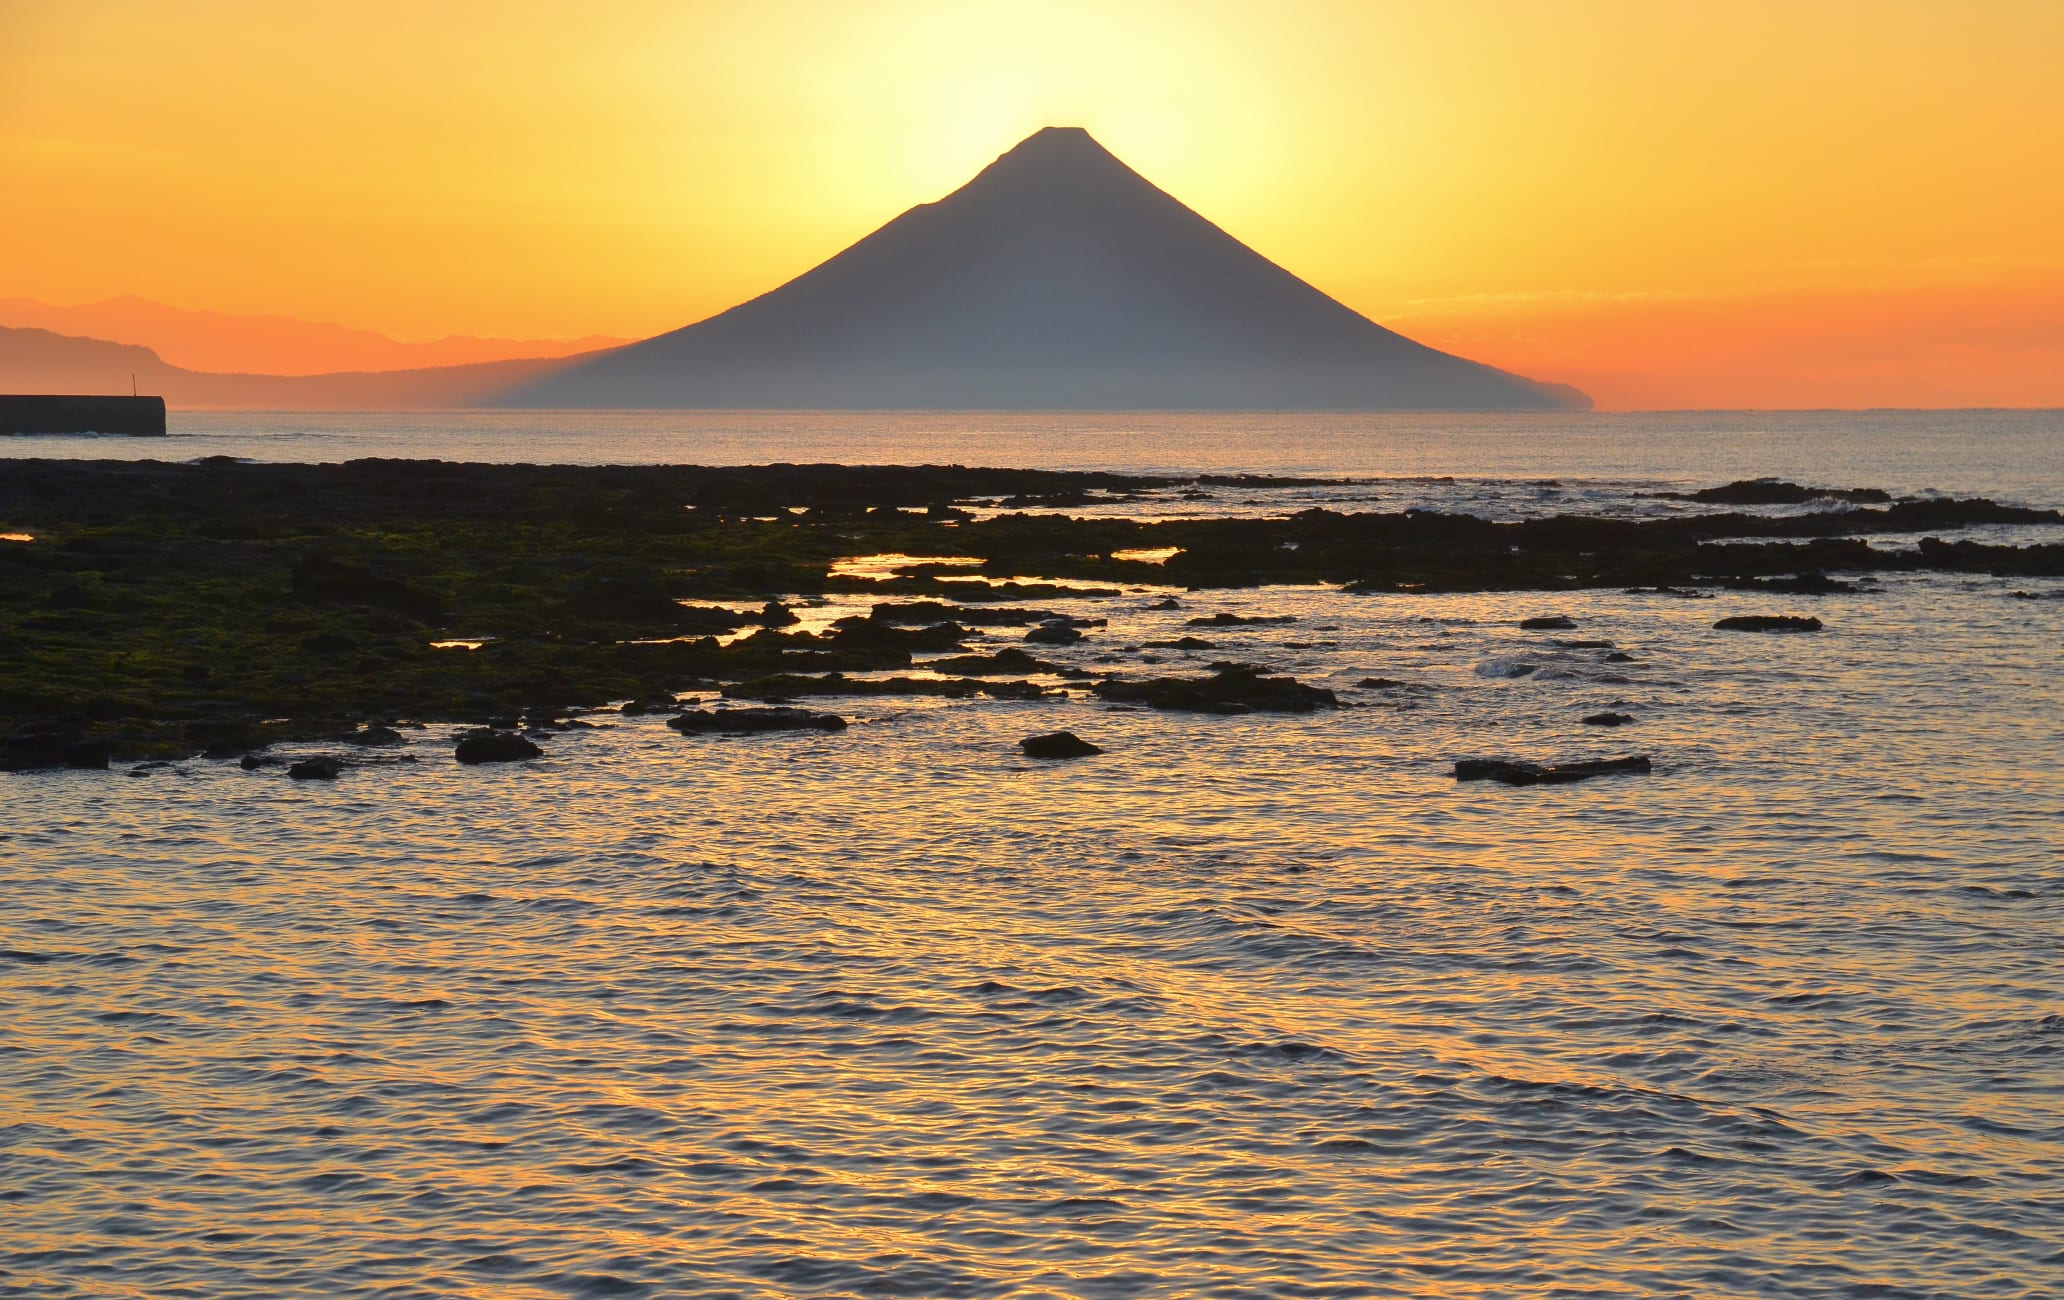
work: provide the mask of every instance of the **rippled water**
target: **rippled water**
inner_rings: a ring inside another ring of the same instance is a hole
[[[1219,649],[1337,689],[1356,708],[1308,717],[1186,717],[1067,702],[842,701],[843,734],[686,739],[652,719],[598,716],[529,765],[459,769],[443,727],[411,733],[416,763],[352,770],[332,786],[198,760],[139,773],[0,776],[0,1292],[26,1296],[1179,1296],[1773,1295],[2050,1296],[2064,1291],[2064,766],[2058,759],[2064,600],[2014,600],[2058,582],[1891,575],[1878,595],[1680,599],[1649,595],[1360,596],[1293,588],[1059,603],[1112,624],[1046,656],[1123,672],[1175,672],[1186,656],[1140,644],[1192,632]],[[1521,790],[1450,779],[1456,756],[1579,757],[1650,753],[1655,774]],[[1520,513],[1556,506],[1539,483],[1375,484]],[[1017,738],[1065,725],[1106,747],[1104,757],[1042,766],[1017,757]],[[1823,634],[1759,637],[1711,630],[1725,614],[1817,613]],[[1555,490],[1625,513],[1663,508],[1620,487],[1572,478]],[[1297,615],[1293,624],[1190,630],[1183,621],[1222,610]],[[1521,633],[1519,617],[1567,612],[1576,632]],[[1640,719],[1610,733],[1577,722],[1609,707]],[[1611,639],[1627,663],[1554,639]]]
[[[1952,411],[1437,414],[766,412],[569,412],[299,413],[171,412],[169,438],[0,437],[0,456],[185,459],[221,454],[269,461],[326,462],[375,457],[568,464],[829,462],[847,464],[932,463],[1185,473],[1234,471],[1395,477],[1454,476],[1496,479],[1690,480],[1702,485],[1764,475],[1907,492],[1989,493],[2044,504],[2064,502],[2064,409],[2015,411]]]

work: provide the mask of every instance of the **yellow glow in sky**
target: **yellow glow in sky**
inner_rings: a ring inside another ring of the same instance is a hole
[[[1783,389],[1785,404],[1833,391],[1899,402],[1922,355],[1931,391],[1999,402],[2064,402],[2064,94],[2064,5],[2052,0],[1955,5],[1833,0],[1717,6],[1644,3],[669,3],[184,3],[0,0],[0,295],[75,303],[129,293],[187,307],[339,321],[404,336],[646,334],[692,322],[796,275],[912,204],[938,198],[1041,124],[1082,124],[1136,169],[1272,259],[1381,322],[1488,361],[1669,406],[1675,393],[1744,405]],[[1799,311],[1820,324],[1763,389],[1714,387],[1711,370]],[[1851,327],[1881,329],[1888,294],[1916,324],[1859,357]],[[1816,363],[1813,339],[1847,340]]]

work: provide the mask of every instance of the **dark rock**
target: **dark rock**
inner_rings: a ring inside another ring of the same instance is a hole
[[[744,734],[796,730],[834,732],[846,729],[847,721],[837,715],[816,713],[793,707],[772,707],[689,711],[668,721],[667,725],[686,734]]]
[[[1605,656],[1603,662],[1612,663],[1625,663],[1636,662],[1635,657],[1624,652],[1616,651]]]
[[[1508,785],[1523,785],[1567,783],[1615,773],[1649,773],[1653,765],[1645,754],[1612,759],[1582,761],[1549,766],[1511,760],[1473,759],[1458,760],[1454,766],[1454,778],[1459,781],[1493,780]]]
[[[394,577],[320,555],[304,555],[292,569],[291,582],[294,597],[304,603],[353,605],[381,609],[424,622],[436,622],[441,612],[439,600]]]
[[[239,766],[246,771],[252,771],[265,767],[280,766],[285,760],[273,755],[262,753],[246,753],[239,761]]]
[[[992,698],[1035,699],[1046,697],[1047,689],[1026,681],[996,681],[965,677],[852,677],[836,672],[820,675],[785,673],[771,674],[725,685],[721,689],[726,698],[759,700],[768,703],[787,703],[798,698],[817,696],[930,696],[965,699],[984,694]]]
[[[1020,743],[1020,747],[1028,757],[1043,759],[1063,759],[1101,754],[1105,751],[1098,746],[1083,740],[1070,731],[1058,731],[1025,738]]]
[[[620,713],[627,716],[637,716],[653,714],[679,712],[681,707],[675,697],[668,695],[656,695],[636,698],[626,702],[620,707]]]
[[[1766,578],[1737,578],[1729,580],[1726,584],[1730,589],[1764,591],[1785,594],[1813,595],[1852,594],[1866,589],[1854,583],[1832,579],[1817,571],[1795,575]]]
[[[1217,648],[1214,643],[1192,636],[1185,636],[1169,640],[1151,640],[1144,643],[1147,648],[1162,649],[1174,649],[1190,651],[1213,650]]]
[[[87,739],[75,728],[59,724],[32,724],[17,732],[0,747],[0,770],[13,772],[62,769],[77,770],[105,770],[109,767],[110,747],[106,741]]]
[[[954,604],[934,601],[876,603],[868,617],[878,622],[909,625],[928,624],[950,621],[972,626],[1022,626],[1046,621],[1055,617],[1046,611],[1008,607],[984,608],[978,605]]]
[[[1581,720],[1583,724],[1604,727],[1616,727],[1636,722],[1636,718],[1630,714],[1608,711],[1585,716]]]
[[[1299,619],[1295,616],[1288,615],[1268,616],[1244,616],[1227,612],[1221,612],[1208,616],[1186,620],[1186,626],[1201,627],[1224,627],[1229,626],[1295,623]]]
[[[1522,619],[1518,626],[1524,630],[1570,630],[1577,626],[1574,620],[1566,616],[1557,615],[1555,616],[1538,616]]]
[[[335,780],[342,771],[342,763],[337,758],[327,755],[319,755],[290,764],[285,775],[294,780]]]
[[[1055,671],[1056,666],[1038,659],[1017,647],[1006,647],[990,655],[962,655],[926,661],[918,666],[937,673],[981,676]]]
[[[1591,639],[1555,639],[1550,643],[1559,648],[1566,649],[1611,649],[1615,646],[1611,640]]]
[[[1713,625],[1714,629],[1753,632],[1817,632],[1823,629],[1823,623],[1816,617],[1751,615],[1723,618]]]
[[[824,640],[834,649],[906,656],[914,652],[958,650],[966,649],[961,643],[969,630],[955,622],[943,622],[915,628],[904,628],[869,617],[850,617],[837,620]]]
[[[1181,600],[1170,595],[1150,604],[1146,608],[1150,610],[1174,610],[1184,608]]]
[[[520,761],[542,756],[543,751],[529,739],[515,732],[484,728],[468,732],[458,740],[454,753],[456,762],[468,765]]]
[[[1083,639],[1083,634],[1074,627],[1062,621],[1045,621],[1025,632],[1024,640],[1035,643],[1062,645],[1077,642]]]
[[[779,601],[769,600],[763,607],[758,616],[757,621],[768,628],[792,625],[800,621],[799,617],[786,605]]]
[[[1357,686],[1366,689],[1390,689],[1407,685],[1401,680],[1376,677],[1367,677],[1357,681]]]
[[[344,635],[324,633],[307,636],[300,641],[300,648],[306,653],[320,657],[337,657],[356,653],[359,644],[353,639]]]
[[[1233,714],[1256,711],[1300,713],[1339,706],[1333,691],[1304,685],[1290,678],[1265,675],[1267,670],[1248,665],[1215,665],[1214,676],[1198,678],[1105,679],[1090,688],[1099,698],[1118,703],[1137,703],[1164,710]]]
[[[245,717],[197,719],[186,722],[182,729],[186,743],[201,749],[205,757],[218,760],[238,757],[250,751],[263,748],[267,740],[265,730],[256,718]]]
[[[670,596],[655,575],[626,575],[588,578],[575,585],[566,595],[565,612],[577,618],[605,623],[641,627],[669,627],[679,622],[715,630],[727,630],[742,625],[748,619],[727,609],[711,608],[686,609]]]
[[[404,743],[404,737],[396,730],[383,726],[367,726],[361,730],[348,734],[344,738],[348,743],[370,747],[389,747],[398,746]]]
[[[1837,499],[1857,503],[1881,504],[1891,501],[1891,495],[1884,490],[1867,488],[1848,489],[1809,487],[1774,478],[1734,481],[1720,487],[1703,489],[1678,497],[1709,504],[1744,505],[1799,504],[1815,499]],[[1672,492],[1664,496],[1679,496]]]

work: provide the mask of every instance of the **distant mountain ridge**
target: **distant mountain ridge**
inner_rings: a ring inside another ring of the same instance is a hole
[[[511,360],[559,357],[618,346],[629,340],[599,336],[568,340],[521,340],[453,335],[433,341],[402,341],[374,331],[274,315],[243,315],[172,307],[131,295],[65,307],[24,298],[0,299],[0,327],[43,329],[57,334],[148,347],[169,364],[193,371],[287,376],[407,370]]]
[[[309,376],[281,376],[198,372],[168,364],[148,347],[67,336],[44,329],[0,327],[0,393],[55,393],[126,396],[131,390],[132,374],[137,391],[165,398],[170,409],[322,410],[398,410],[479,407],[510,388],[570,363],[560,358],[525,359],[381,372],[346,372]]]
[[[775,290],[694,325],[570,364],[495,399],[511,406],[585,408],[1498,410],[1589,408],[1589,398],[1565,386],[1537,382],[1438,351],[1381,327],[1262,257],[1134,172],[1079,128],[1051,127],[1026,139],[950,196],[908,211],[827,261]]]

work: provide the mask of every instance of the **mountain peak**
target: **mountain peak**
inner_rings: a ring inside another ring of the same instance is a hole
[[[1023,180],[1035,184],[1069,183],[1095,176],[1137,176],[1125,164],[1093,138],[1085,128],[1078,126],[1047,126],[1025,138],[985,167],[964,189],[971,189],[1001,180]]]
[[[1049,125],[1040,129],[1017,144],[1004,156],[1022,150],[1053,149],[1086,149],[1101,153],[1108,153],[1083,126]]]
[[[1242,409],[1536,409],[1580,404],[1582,398],[1420,345],[1377,325],[1255,252],[1127,166],[1079,126],[1050,126],[1029,135],[951,195],[916,207],[793,281],[705,321],[596,358],[508,395],[507,404],[564,407]]]

